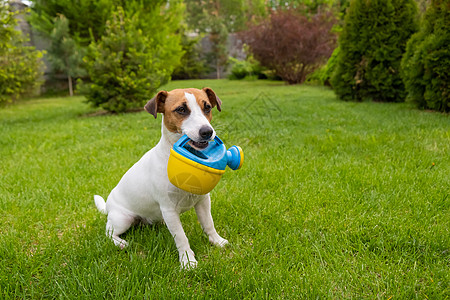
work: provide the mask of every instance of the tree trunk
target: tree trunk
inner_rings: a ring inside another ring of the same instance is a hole
[[[72,82],[72,78],[69,74],[68,76],[69,92],[70,96],[73,96],[73,91]]]
[[[217,78],[215,79],[220,79],[220,69],[219,58],[217,58],[216,63],[216,74]]]

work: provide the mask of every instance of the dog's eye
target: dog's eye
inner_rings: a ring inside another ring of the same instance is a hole
[[[186,107],[182,106],[180,106],[176,108],[175,111],[176,112],[179,114],[183,115],[187,115],[188,113],[188,109],[187,111]]]
[[[207,104],[206,103],[204,107],[204,111],[206,114],[210,113],[211,109],[212,109],[211,105]]]

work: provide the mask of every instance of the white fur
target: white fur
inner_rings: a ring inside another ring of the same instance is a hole
[[[179,258],[182,268],[189,268],[196,267],[197,262],[181,224],[179,215],[184,212],[194,207],[199,221],[204,231],[208,236],[211,243],[221,247],[229,242],[219,236],[215,229],[210,209],[211,205],[210,195],[195,195],[184,191],[176,187],[169,182],[167,174],[167,166],[170,150],[175,142],[184,134],[195,140],[199,138],[198,130],[204,125],[211,126],[198,105],[194,95],[185,92],[191,114],[182,124],[182,134],[169,132],[162,122],[162,135],[158,144],[146,154],[126,172],[116,187],[112,190],[105,204],[102,197],[95,195],[94,200],[99,211],[107,214],[106,235],[110,237],[117,246],[123,248],[129,244],[118,236],[130,228],[136,221],[140,220],[150,224],[164,220],[175,241],[179,254]]]
[[[201,141],[201,137],[199,135],[199,131],[201,127],[206,126],[210,127],[213,131],[213,136],[212,134],[211,141],[215,136],[215,132],[207,119],[203,113],[202,109],[199,106],[194,95],[189,93],[185,92],[185,96],[189,107],[191,112],[190,116],[184,121],[181,127],[183,133],[187,135],[191,140],[197,141]]]

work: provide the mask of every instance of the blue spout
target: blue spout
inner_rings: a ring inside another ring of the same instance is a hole
[[[237,146],[233,146],[227,150],[227,164],[232,170],[236,170],[240,168],[242,165],[244,157],[243,154],[242,149],[239,149],[241,148]]]

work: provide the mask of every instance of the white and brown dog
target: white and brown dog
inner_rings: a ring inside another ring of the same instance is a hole
[[[210,242],[215,245],[222,247],[229,242],[216,233],[210,210],[211,206],[210,195],[197,195],[186,192],[176,187],[169,182],[167,171],[167,167],[170,150],[175,142],[185,133],[190,139],[192,146],[198,149],[205,148],[210,140],[214,139],[216,133],[210,123],[212,116],[211,111],[214,106],[221,112],[221,101],[210,87],[201,89],[177,89],[169,92],[161,91],[145,105],[145,109],[156,118],[158,113],[163,113],[162,130],[160,142],[127,171],[118,184],[111,192],[106,203],[103,198],[97,195],[93,197],[98,210],[107,215],[106,234],[121,248],[127,247],[127,242],[118,236],[129,229],[136,221],[141,221],[151,224],[163,220],[174,238],[179,254],[180,263],[183,268],[191,268],[198,265],[180,221],[180,214],[194,207],[199,221]]]

